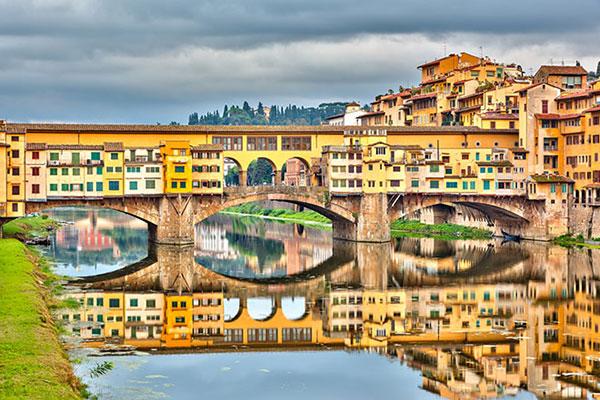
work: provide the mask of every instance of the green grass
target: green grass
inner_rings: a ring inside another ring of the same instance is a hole
[[[391,223],[392,237],[429,237],[447,240],[470,239],[488,239],[492,238],[492,232],[486,230],[448,223],[428,225],[414,220],[407,220],[400,219]]]
[[[241,205],[228,208],[223,211],[226,213],[233,213],[247,215],[275,218],[288,220],[301,223],[302,222],[310,222],[324,224],[330,224],[331,222],[328,218],[312,210],[306,210],[298,212],[291,209],[272,209],[264,208],[255,203],[246,203]]]
[[[37,238],[47,238],[49,235],[51,230],[57,227],[58,223],[52,219],[44,215],[43,216],[25,217],[13,220],[7,223],[2,227],[3,229],[4,237],[9,238],[16,238],[20,240],[25,240]]]
[[[79,399],[77,378],[73,375],[68,359],[58,340],[56,328],[53,324],[47,305],[50,294],[44,283],[48,278],[41,273],[35,263],[37,258],[20,242],[13,239],[2,239],[0,245],[0,399],[41,399],[58,400]]]
[[[565,234],[567,235],[562,235],[557,237],[553,239],[553,243],[560,246],[569,248],[572,247],[600,249],[600,245],[596,244],[588,243],[586,241],[582,235],[574,236],[570,234]],[[598,238],[594,238],[593,241],[598,241]]]

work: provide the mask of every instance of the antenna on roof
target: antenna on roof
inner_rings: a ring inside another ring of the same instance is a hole
[[[443,53],[444,58],[447,54],[447,50],[446,45],[444,42],[443,48],[443,50],[444,48]]]
[[[483,59],[483,46],[481,46],[479,47],[480,51],[480,58]]]

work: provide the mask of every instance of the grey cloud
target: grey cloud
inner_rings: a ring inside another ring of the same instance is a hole
[[[168,1],[22,0],[17,2],[0,0],[2,19],[0,26],[0,118],[27,120],[61,120],[150,122],[176,120],[184,121],[188,112],[213,110],[227,103],[244,101],[285,104],[289,102],[311,105],[322,101],[355,99],[365,102],[389,88],[415,83],[419,79],[415,65],[442,55],[443,44],[450,51],[477,51],[481,45],[485,53],[501,61],[521,63],[527,70],[551,59],[581,60],[587,68],[594,68],[600,53],[598,18],[600,3],[596,0],[573,0],[569,4],[556,0],[530,0],[513,7],[500,2],[431,0],[427,2],[389,0],[370,2],[304,0]],[[565,19],[565,13],[577,11],[576,19]]]

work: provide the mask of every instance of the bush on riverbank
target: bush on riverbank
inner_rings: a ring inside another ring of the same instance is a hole
[[[0,245],[0,319],[0,399],[54,399],[58,400],[79,399],[77,391],[79,381],[72,372],[69,362],[58,340],[56,328],[53,323],[47,305],[50,294],[44,283],[48,280],[48,276],[42,273],[36,265],[36,256],[27,249],[25,245],[14,239],[2,239]]]
[[[448,240],[467,239],[488,239],[492,238],[492,232],[486,230],[448,223],[428,225],[415,220],[409,220],[399,219],[391,223],[392,237],[401,237],[410,236],[429,237]]]
[[[553,243],[560,246],[569,248],[570,247],[579,247],[596,248],[596,249],[600,248],[600,245],[594,243],[590,243],[584,239],[584,238],[581,234],[576,236],[570,234],[566,234],[557,237],[553,239]],[[595,238],[591,241],[598,242],[600,238]]]
[[[247,203],[238,206],[230,207],[224,210],[225,213],[232,213],[257,216],[295,220],[299,222],[314,222],[326,224],[332,223],[329,219],[322,215],[312,210],[296,211],[289,209],[282,209],[284,208],[274,209],[264,208],[255,203]]]
[[[59,224],[54,220],[45,215],[41,216],[35,216],[19,218],[11,221],[7,223],[2,227],[4,236],[6,238],[15,238],[24,241],[38,241],[42,242],[48,240],[51,231],[55,229]]]

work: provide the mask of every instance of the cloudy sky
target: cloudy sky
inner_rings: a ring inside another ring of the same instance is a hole
[[[205,112],[247,100],[251,103],[316,105],[324,101],[367,101],[390,88],[417,83],[419,76],[416,65],[450,52],[469,51],[476,54],[482,53],[502,62],[517,62],[526,72],[535,71],[540,63],[580,60],[585,68],[595,70],[600,57],[600,0],[523,0],[512,6],[510,1],[456,0],[360,0],[96,0],[0,0],[0,118],[15,121],[56,121],[165,123],[173,120],[184,122],[191,111]]]

